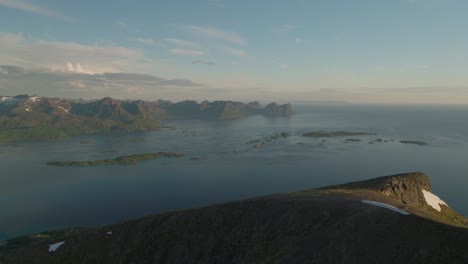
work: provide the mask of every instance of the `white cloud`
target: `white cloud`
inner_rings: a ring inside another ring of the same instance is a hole
[[[100,73],[105,72],[133,72],[144,71],[153,66],[153,62],[145,57],[143,51],[136,49],[132,49],[121,46],[112,45],[90,44],[83,44],[71,42],[63,42],[43,40],[38,40],[27,38],[19,34],[0,33],[0,61],[4,64],[16,65],[28,68],[45,68],[60,71],[68,71],[71,69],[75,72]]]
[[[165,38],[164,40],[167,42],[180,47],[195,47],[196,45],[196,44],[190,41],[184,40],[173,38]]]
[[[74,72],[75,71],[72,63],[68,62],[67,62],[66,66],[68,71]]]
[[[64,15],[46,8],[40,7],[31,3],[21,0],[0,0],[0,5],[2,5],[11,8],[35,14],[42,16],[53,18],[66,21],[73,21],[73,19],[69,17],[64,16]]]
[[[226,48],[225,46],[224,51],[232,55],[238,56],[241,57],[248,57],[248,55],[244,50],[238,49],[227,47]]]
[[[278,66],[282,69],[288,69],[289,67],[289,65],[287,64],[281,64]]]
[[[174,49],[170,49],[169,52],[177,55],[194,56],[200,56],[205,54],[205,52],[200,50],[186,49],[182,49],[176,48]]]
[[[80,63],[76,63],[76,66],[72,66],[74,65],[70,62],[67,62],[66,65],[67,70],[70,72],[84,73],[88,73],[89,72],[84,71]]]
[[[154,40],[150,38],[137,38],[136,41],[141,43],[144,44],[149,45],[153,45],[155,44],[155,40]]]
[[[197,26],[189,25],[191,26],[186,26],[186,29],[190,31],[192,33],[196,35],[208,38],[221,40],[235,44],[241,45],[245,45],[246,44],[246,40],[238,34],[234,32],[225,31],[211,27],[207,27]]]

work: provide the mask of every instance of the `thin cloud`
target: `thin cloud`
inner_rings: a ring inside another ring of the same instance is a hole
[[[363,88],[360,90],[365,91],[379,93],[383,92],[384,93],[407,93],[418,94],[433,93],[440,94],[438,93],[453,94],[464,94],[468,93],[468,86],[419,86],[415,87],[411,87],[393,88]]]
[[[214,65],[217,63],[210,61],[201,61],[197,60],[199,61],[192,61],[192,64],[201,64],[210,65]]]
[[[183,47],[195,47],[196,45],[196,44],[190,41],[180,39],[172,38],[165,38],[164,41],[165,41],[176,46]]]
[[[91,73],[114,72],[139,71],[143,71],[152,66],[152,61],[146,58],[142,50],[135,49],[114,45],[87,44],[83,44],[72,42],[63,42],[43,40],[38,40],[24,37],[20,34],[0,33],[0,61],[5,64],[14,65],[29,68],[46,68],[59,71],[69,71],[70,69]]]
[[[0,0],[0,5],[30,13],[42,16],[71,22],[73,19],[57,12],[43,7],[40,7],[31,3],[27,2],[23,0]]]
[[[155,40],[154,40],[150,38],[137,38],[136,41],[146,45],[153,45],[155,44]]]
[[[141,31],[141,30],[135,27],[128,24],[127,22],[123,21],[117,21],[117,25],[126,30],[136,33],[140,33]]]
[[[240,57],[248,57],[248,55],[244,50],[238,49],[227,47],[225,47],[224,50],[226,52],[229,54],[234,55]]]
[[[275,32],[280,34],[287,33],[288,33],[298,28],[297,27],[297,26],[290,24],[284,24],[272,30]]]
[[[94,98],[107,96],[111,94],[115,97],[125,98],[135,96],[135,94],[141,94],[156,95],[163,91],[169,92],[173,89],[195,89],[204,88],[203,84],[188,79],[174,78],[165,78],[148,74],[126,73],[111,73],[91,74],[81,73],[76,71],[76,65],[71,65],[71,71],[54,71],[46,69],[28,69],[16,66],[6,65],[0,65],[0,79],[6,80],[5,84],[0,83],[0,89],[6,89],[13,95],[19,91],[30,94],[36,94],[45,96],[74,97]]]
[[[211,27],[207,27],[197,26],[190,25],[185,28],[193,34],[204,37],[214,39],[222,40],[231,43],[239,45],[244,45],[246,44],[246,40],[238,34],[234,32],[225,31],[215,28]]]
[[[170,49],[169,52],[173,54],[187,56],[200,56],[205,54],[205,52],[200,50],[186,49],[180,49],[176,48],[174,49]]]
[[[358,88],[321,88],[319,91],[322,93],[341,93],[345,92],[352,93],[357,93],[361,94],[365,93],[376,94],[468,94],[468,86],[451,86],[421,86],[409,87],[389,88],[391,87],[375,88],[366,87]]]

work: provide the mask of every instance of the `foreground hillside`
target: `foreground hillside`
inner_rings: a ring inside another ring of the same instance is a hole
[[[200,208],[163,214],[94,229],[79,230],[75,229],[39,234],[10,240],[0,248],[0,263],[217,263],[468,263],[468,221],[431,193],[431,186],[427,176],[421,173],[409,173],[294,193],[273,195]]]
[[[0,141],[14,141],[52,139],[85,134],[108,132],[128,132],[154,130],[159,128],[161,121],[167,118],[188,118],[235,119],[245,116],[259,114],[269,116],[287,116],[293,113],[290,104],[280,105],[272,103],[264,107],[257,102],[245,104],[240,102],[220,101],[198,103],[194,101],[187,101],[176,103],[165,101],[150,102],[139,100],[132,101],[128,100],[116,100],[108,97],[95,101],[77,101],[64,99],[22,95],[10,97],[6,96],[0,96]]]

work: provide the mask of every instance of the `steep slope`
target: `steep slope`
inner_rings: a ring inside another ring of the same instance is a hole
[[[66,99],[51,98],[22,95],[13,97],[0,97],[0,141],[36,140],[41,139],[51,139],[84,134],[107,132],[140,131],[157,129],[159,126],[159,122],[164,116],[164,111],[162,111],[155,106],[139,101],[123,101],[106,98],[98,101],[77,103]]]
[[[279,105],[275,103],[270,104],[263,108],[260,103],[256,102],[247,103],[228,101],[216,101],[212,102],[206,101],[201,102],[200,104],[194,101],[184,101],[178,103],[162,105],[162,108],[167,111],[168,114],[173,117],[183,118],[188,117],[194,118],[213,119],[223,120],[232,119],[236,119],[251,115],[280,116],[289,116],[293,114],[293,112],[290,105]]]
[[[384,177],[364,181],[299,192],[262,197],[195,209],[163,214],[89,230],[69,230],[42,234],[9,240],[0,250],[0,263],[238,263],[468,263],[468,226],[465,218],[443,204],[440,212],[432,207],[424,197],[424,191],[430,191],[430,182],[422,172]],[[444,216],[437,218],[427,218],[436,214]],[[55,251],[49,251],[58,246]]]
[[[294,113],[290,104],[279,105],[275,103],[270,103],[262,110],[263,114],[267,116],[288,116],[293,114]]]

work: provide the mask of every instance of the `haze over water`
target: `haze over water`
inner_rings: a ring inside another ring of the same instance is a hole
[[[153,132],[110,136],[98,135],[78,137],[60,141],[7,144],[0,145],[2,176],[0,180],[0,239],[58,228],[77,226],[94,226],[117,222],[156,213],[281,192],[289,192],[410,171],[421,171],[429,174],[434,192],[460,213],[468,216],[468,203],[463,196],[468,185],[466,154],[468,150],[468,126],[466,122],[468,106],[402,106],[344,105],[292,105],[297,114],[287,118],[271,118],[255,116],[233,121],[182,120],[168,121],[163,125],[176,127]],[[87,160],[109,158],[136,153],[170,151],[187,154],[185,158],[173,159],[167,158],[145,161],[135,165],[79,167],[54,167],[45,165],[47,161],[64,160]],[[378,135],[332,138],[304,138],[303,133],[317,130],[368,131]],[[279,132],[291,132],[293,136],[272,141],[256,148],[251,141],[270,137]],[[427,146],[400,144],[398,140],[414,140],[428,142]],[[360,138],[360,142],[345,142],[345,138]],[[380,137],[383,142],[368,143]]]

